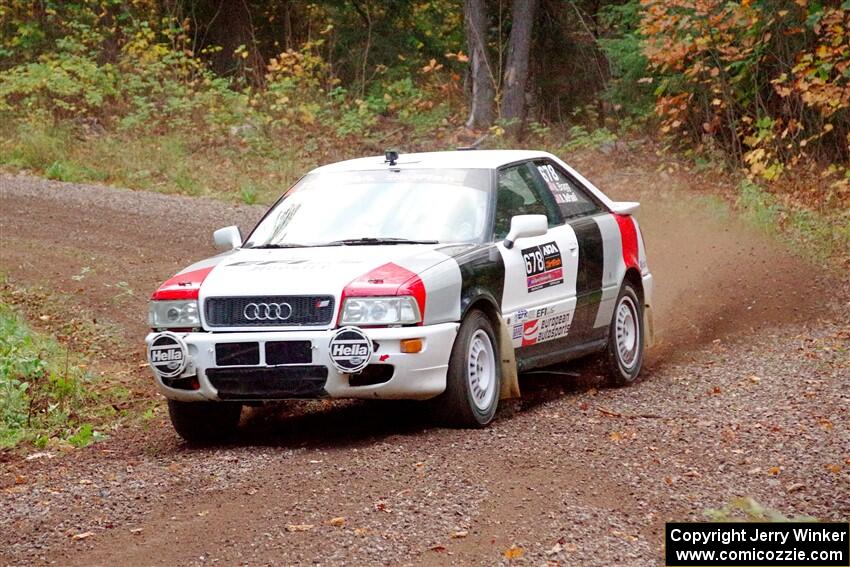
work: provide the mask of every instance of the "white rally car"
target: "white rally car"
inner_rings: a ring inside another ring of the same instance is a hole
[[[316,168],[287,191],[244,240],[235,226],[215,231],[214,242],[224,253],[190,266],[158,287],[150,301],[150,333],[146,339],[149,361],[160,390],[168,399],[172,424],[189,441],[211,441],[235,430],[243,403],[299,398],[373,398],[433,400],[433,411],[445,424],[480,427],[492,421],[500,398],[518,395],[517,372],[598,353],[612,385],[626,385],[638,377],[651,325],[652,280],[639,227],[633,215],[639,204],[613,201],[557,157],[544,152],[495,150],[438,152],[362,158]]]

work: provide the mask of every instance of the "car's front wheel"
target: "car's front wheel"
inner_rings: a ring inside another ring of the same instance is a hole
[[[490,320],[483,312],[476,310],[468,314],[461,325],[453,347],[450,359],[445,392],[434,400],[435,413],[442,424],[454,427],[484,427],[494,418],[498,406],[501,382],[501,361],[494,331]]]
[[[222,441],[233,435],[238,425],[241,414],[242,404],[230,402],[185,402],[173,400],[168,400],[169,415],[173,426],[177,433],[186,441],[193,444],[209,444]]]
[[[623,285],[617,300],[610,326],[608,343],[603,359],[608,384],[612,386],[627,386],[636,380],[641,370],[644,356],[644,333],[642,304],[637,291],[632,284],[627,281]]]

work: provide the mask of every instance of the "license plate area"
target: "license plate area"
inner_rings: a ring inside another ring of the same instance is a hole
[[[266,365],[271,366],[294,364],[310,364],[312,361],[312,342],[306,341],[271,341],[265,343],[265,359]]]

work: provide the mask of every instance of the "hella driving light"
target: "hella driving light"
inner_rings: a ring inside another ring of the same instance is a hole
[[[349,298],[344,302],[341,320],[341,325],[375,325],[414,324],[421,321],[418,305],[413,297],[406,296],[398,297],[383,297]]]
[[[200,322],[198,304],[197,300],[180,300],[178,301],[164,300],[158,301],[151,301],[149,305],[149,323],[152,328],[175,328],[200,327]]]

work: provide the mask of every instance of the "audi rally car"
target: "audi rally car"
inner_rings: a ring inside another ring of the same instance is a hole
[[[149,361],[159,389],[168,398],[171,421],[179,434],[190,441],[214,440],[237,427],[242,404],[296,398],[373,398],[433,400],[433,411],[445,424],[479,427],[492,421],[500,398],[518,395],[517,372],[593,354],[600,356],[611,384],[626,385],[638,377],[651,324],[652,280],[633,202],[614,202],[557,157],[540,151],[441,151],[437,152],[363,158],[322,166],[309,173],[284,194],[244,240],[235,225],[215,231],[214,243],[223,253],[192,265],[162,284],[153,294],[149,314],[152,331],[146,338]]]

